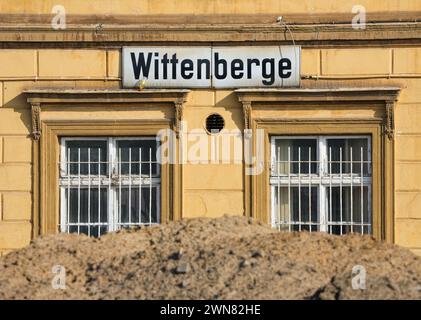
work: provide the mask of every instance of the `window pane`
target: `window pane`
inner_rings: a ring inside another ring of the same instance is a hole
[[[317,139],[275,139],[275,156],[278,165],[275,174],[298,174],[300,169],[300,173],[305,174],[309,174],[309,165],[312,174],[317,174]],[[292,163],[288,164],[288,156],[291,162]],[[299,159],[301,163],[299,165]]]
[[[87,188],[71,188],[70,193],[67,187],[65,190],[65,194],[70,196],[68,206],[68,218],[69,232],[83,233],[94,236],[99,236],[107,232],[108,214],[107,197],[108,193],[106,188],[101,188],[99,193],[97,188],[91,188],[90,192]]]
[[[328,190],[329,221],[332,221],[329,227],[329,232],[336,234],[343,234],[351,232],[369,234],[371,233],[371,215],[368,213],[372,210],[369,206],[369,186],[363,186],[362,190],[359,185],[352,188],[352,196],[351,193],[351,187],[332,187],[332,209],[330,214],[330,191]]]
[[[301,230],[316,231],[318,230],[318,223],[319,219],[318,214],[318,188],[314,186],[310,188],[308,186],[296,187],[275,187],[275,213],[276,219],[280,225],[280,230],[288,230],[297,231]]]
[[[157,148],[157,141],[154,137],[149,140],[124,140],[118,141],[118,156],[121,156],[121,174],[129,174],[129,161],[131,164],[131,175],[139,175],[139,168],[141,165],[141,171],[142,175],[150,176],[150,168],[151,166],[153,176],[156,176],[158,172],[157,155],[156,156]],[[139,157],[141,153],[141,163],[139,163]]]
[[[107,141],[82,140],[84,141],[73,140],[66,142],[66,157],[68,157],[70,151],[70,171],[72,175],[78,175],[79,171],[79,153],[80,155],[80,175],[88,175],[89,171],[88,160],[90,160],[90,173],[92,175],[98,175],[98,167],[100,167],[100,175],[107,175]],[[88,155],[89,153],[90,150],[90,159]],[[98,163],[100,158],[101,164]],[[66,172],[67,170],[67,164],[66,165]]]
[[[125,139],[115,138],[99,138],[91,140],[82,138],[74,140],[67,138],[63,139],[66,148],[61,167],[67,169],[61,171],[60,184],[63,196],[62,213],[63,224],[60,228],[66,232],[84,233],[93,236],[99,236],[110,230],[114,230],[132,225],[159,223],[159,203],[160,169],[157,159],[158,140],[154,137],[149,137],[145,139],[129,138]],[[81,175],[80,179],[64,176],[64,172],[69,172],[73,175]],[[108,160],[111,155],[116,157],[117,163],[108,164]],[[113,170],[112,180],[108,180],[108,175]],[[111,198],[108,193],[109,189],[113,193]],[[132,179],[128,178],[129,173],[133,174]],[[92,175],[91,179],[87,179],[88,174]],[[138,186],[141,179],[142,185]],[[138,178],[142,173],[142,179]],[[112,212],[108,212],[111,207]]]
[[[121,189],[121,205],[118,210],[121,210],[119,217],[121,223],[124,227],[128,227],[131,225],[139,225],[153,223],[158,223],[159,219],[157,203],[158,199],[158,187],[154,186],[151,188],[147,185],[141,187],[139,192],[139,187],[125,188],[127,187]],[[117,191],[118,199],[120,200],[119,194],[120,190]]]
[[[372,159],[369,159],[368,146],[368,139],[364,138],[340,139],[327,139],[328,153],[328,158],[331,153],[332,169],[332,173],[337,174],[341,173],[341,152],[342,154],[342,174],[349,174],[351,171],[351,158],[352,160],[352,173],[361,175],[361,161],[363,161],[363,170],[364,175],[368,175],[369,171],[369,165],[368,161]],[[352,152],[352,158],[350,157]]]

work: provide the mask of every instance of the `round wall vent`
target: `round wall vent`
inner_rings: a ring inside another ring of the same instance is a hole
[[[208,133],[212,134],[216,134],[220,132],[224,127],[225,123],[223,118],[221,115],[217,114],[210,114],[206,119],[206,129]]]

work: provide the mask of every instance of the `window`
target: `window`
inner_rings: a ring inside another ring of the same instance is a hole
[[[342,234],[353,232],[364,234],[372,234],[372,212],[371,199],[372,179],[371,156],[371,140],[369,136],[272,136],[271,141],[271,162],[270,181],[272,206],[271,213],[272,225],[280,230],[293,231],[320,231],[335,234]]]
[[[155,224],[160,222],[160,188],[161,182],[160,167],[157,155],[158,139],[154,137],[122,138],[67,138],[61,138],[61,153],[59,182],[61,194],[61,200],[60,231],[67,232],[83,233],[92,236],[100,236],[105,233],[128,227]]]

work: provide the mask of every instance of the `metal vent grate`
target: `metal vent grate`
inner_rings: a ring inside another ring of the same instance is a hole
[[[224,120],[222,116],[218,114],[212,114],[208,116],[206,120],[206,130],[210,133],[215,134],[213,133],[218,133],[223,129],[225,124]]]

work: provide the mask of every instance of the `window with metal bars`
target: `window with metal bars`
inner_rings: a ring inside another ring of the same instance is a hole
[[[280,230],[291,231],[320,231],[335,234],[343,234],[353,232],[364,234],[372,234],[372,227],[371,189],[372,185],[371,152],[371,140],[369,136],[273,136],[271,140],[271,168],[270,179],[272,207],[272,225]]]
[[[65,232],[81,233],[98,237],[107,232],[114,231],[122,228],[155,224],[160,222],[160,191],[161,179],[159,162],[157,158],[158,139],[154,137],[118,138],[113,137],[83,138],[67,138],[61,138],[60,182],[61,202],[60,231]]]

